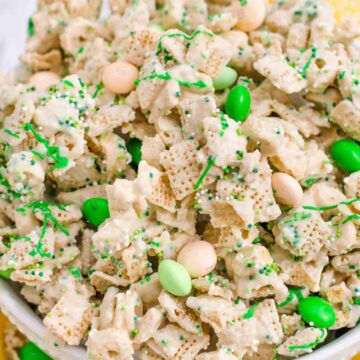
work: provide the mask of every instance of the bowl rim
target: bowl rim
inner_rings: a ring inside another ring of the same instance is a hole
[[[73,346],[61,345],[57,347],[49,345],[46,339],[49,338],[48,332],[44,326],[41,319],[31,308],[22,296],[14,288],[9,281],[0,278],[0,307],[3,313],[8,317],[11,322],[17,326],[20,332],[24,333],[27,337],[55,359],[64,360],[86,360],[87,356],[85,348]],[[347,360],[360,351],[360,326],[356,326],[345,334],[316,350],[310,354],[299,357],[303,360]]]

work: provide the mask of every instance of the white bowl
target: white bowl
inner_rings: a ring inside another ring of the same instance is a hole
[[[86,350],[82,347],[62,346],[56,347],[49,345],[45,339],[48,338],[47,331],[44,327],[41,320],[30,307],[12,284],[13,283],[0,279],[0,307],[3,312],[18,328],[26,336],[55,359],[58,360],[87,360]],[[301,357],[302,360],[349,360],[355,354],[360,351],[360,327],[358,326],[338,338],[308,355]]]

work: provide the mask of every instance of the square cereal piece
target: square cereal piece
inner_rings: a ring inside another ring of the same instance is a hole
[[[65,293],[47,315],[44,320],[44,326],[63,339],[67,344],[76,346],[79,345],[84,336],[84,335],[90,324],[91,320],[91,305],[87,297],[79,293],[70,290],[69,292]]]
[[[170,185],[170,182],[168,177],[165,173],[161,173],[158,177],[157,181],[152,184],[152,189],[151,193],[148,197],[148,201],[154,205],[156,205],[172,213],[176,212],[176,201],[174,193]]]
[[[203,349],[207,348],[209,341],[209,336],[203,333],[195,335],[190,333],[175,325],[169,324],[158,331],[150,341],[149,339],[148,345],[154,352],[166,359],[177,360],[192,359]]]
[[[194,192],[194,187],[198,180],[202,172],[201,166],[197,161],[197,151],[198,143],[194,140],[186,140],[179,143],[175,144],[168,150],[161,153],[160,162],[165,169],[170,181],[170,184],[177,200],[182,200],[188,195]],[[204,186],[211,182],[210,177],[206,177],[203,182]]]

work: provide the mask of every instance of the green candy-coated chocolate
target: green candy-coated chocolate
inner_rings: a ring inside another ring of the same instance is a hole
[[[191,279],[190,275],[183,265],[175,261],[167,259],[160,262],[158,270],[160,281],[164,289],[170,293],[176,296],[184,296],[188,295],[191,291],[192,286]]]
[[[331,147],[331,156],[334,161],[339,168],[345,172],[352,173],[360,170],[360,145],[356,141],[349,139],[341,139],[333,144]]]
[[[319,297],[314,296],[310,296],[300,300],[298,306],[298,310],[303,320],[307,323],[312,324],[316,327],[321,328],[328,328],[334,325],[336,320],[336,314],[334,309],[329,302]]]
[[[52,358],[50,357],[40,349],[33,343],[31,342],[27,342],[19,351],[19,355],[21,360],[52,360]]]
[[[128,151],[131,155],[133,163],[134,163],[137,165],[140,163],[142,155],[141,150],[142,145],[142,141],[136,138],[130,140],[128,145],[127,147]]]
[[[15,270],[13,269],[9,269],[5,270],[0,270],[0,277],[4,278],[5,279],[10,279],[10,277],[12,273]]]
[[[249,90],[244,86],[238,85],[231,89],[231,90],[227,96],[225,103],[225,111],[228,116],[236,121],[244,122],[249,115],[251,107],[251,98]]]
[[[88,223],[96,227],[100,226],[104,221],[110,217],[110,214],[108,200],[103,198],[90,198],[83,203],[82,208],[82,212],[84,217]]]
[[[229,87],[234,84],[237,78],[237,72],[233,69],[229,67],[225,66],[220,72],[217,77],[213,80],[213,85],[216,91],[217,90],[223,90]]]

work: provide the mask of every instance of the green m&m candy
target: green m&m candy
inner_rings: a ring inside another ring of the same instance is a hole
[[[336,320],[336,314],[334,309],[329,302],[319,297],[315,296],[310,296],[300,300],[298,306],[298,310],[302,318],[305,322],[313,325],[318,328],[328,328],[334,325]]]
[[[237,72],[233,69],[229,67],[225,66],[220,72],[217,77],[213,80],[213,85],[216,91],[217,90],[223,90],[229,87],[234,84],[237,78]]]
[[[228,116],[236,121],[244,122],[249,115],[251,107],[251,98],[250,93],[247,87],[240,85],[233,87],[227,96],[225,103],[225,111]]]
[[[5,270],[0,270],[0,277],[1,277],[5,279],[10,279],[10,277],[12,273],[15,270],[13,269],[9,269]]]
[[[341,139],[333,144],[330,151],[332,159],[333,159],[338,167],[345,172],[350,173],[357,172],[355,171],[360,171],[360,145],[356,141],[349,139]]]
[[[100,226],[104,221],[110,217],[109,204],[107,199],[101,198],[90,198],[83,203],[82,208],[82,212],[85,219],[88,223],[96,227]]]
[[[127,148],[128,151],[131,155],[133,163],[137,165],[140,163],[142,155],[141,150],[142,145],[142,141],[136,138],[130,140],[128,145]]]
[[[176,296],[184,296],[188,295],[191,291],[192,286],[191,279],[190,275],[183,265],[175,261],[167,259],[160,262],[158,270],[160,282],[164,289],[170,293]]]
[[[33,343],[32,342],[28,342],[19,350],[19,354],[20,360],[52,360],[52,358],[50,357],[40,349]]]

